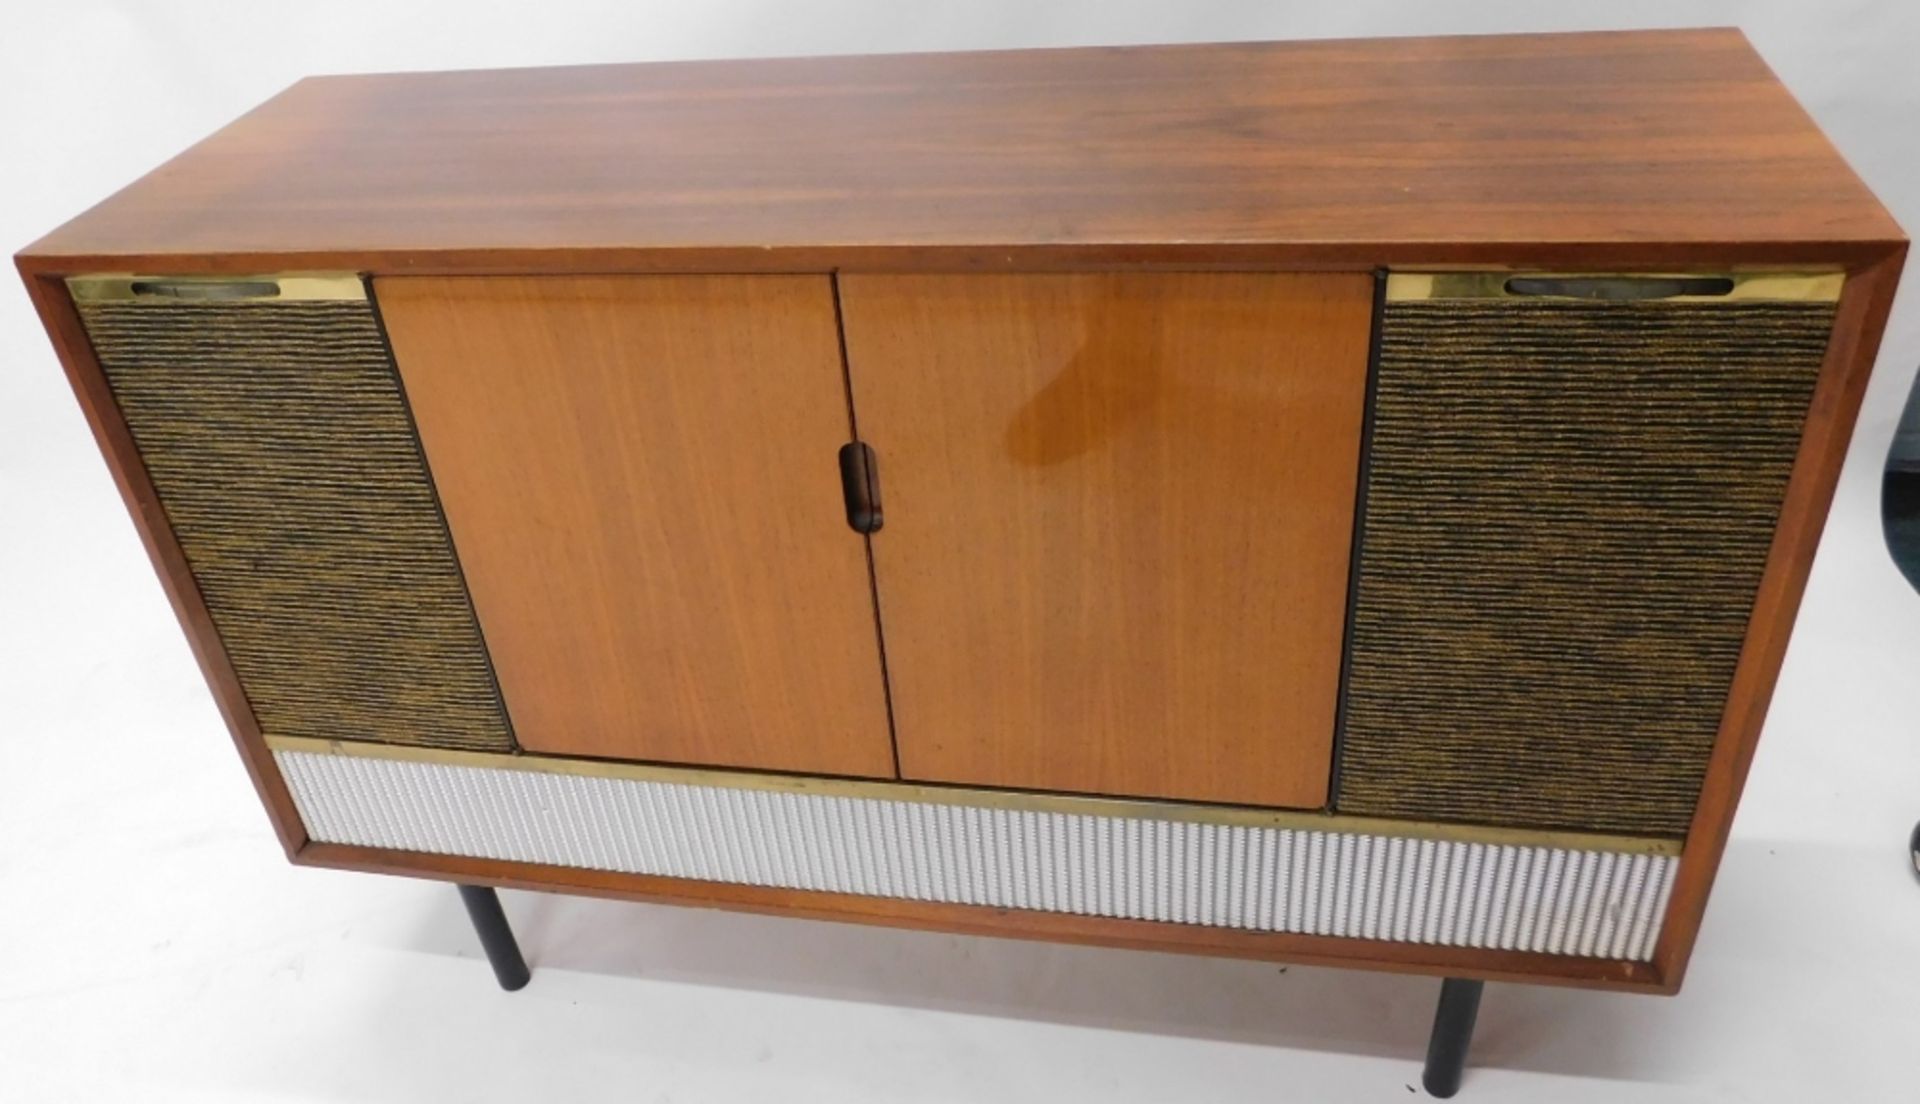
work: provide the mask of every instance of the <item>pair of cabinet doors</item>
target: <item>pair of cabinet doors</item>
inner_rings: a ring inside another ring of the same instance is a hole
[[[1081,273],[1039,274],[377,278],[374,289],[520,747],[534,753],[1289,807],[1324,805],[1331,763],[1374,286],[1367,274]],[[837,453],[856,438],[873,449],[885,525],[868,537],[849,527]]]

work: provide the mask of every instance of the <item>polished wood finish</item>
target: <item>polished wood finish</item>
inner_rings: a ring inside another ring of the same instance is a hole
[[[1362,267],[1378,264],[1858,262],[1901,233],[1737,30],[1717,30],[1297,42],[710,62],[320,78],[304,81],[26,250],[36,271],[367,269],[378,271],[816,271],[831,268],[1005,268],[1134,264]]]
[[[843,276],[839,288],[857,420],[878,458],[888,523],[872,540],[902,776],[918,780],[1288,807],[1319,807],[1328,793],[1374,286],[1365,274],[1156,274]]]
[[[835,455],[851,435],[830,279],[821,276],[537,278],[382,278],[374,289],[520,747],[546,753],[887,778],[894,769],[864,540],[846,526]]]
[[[28,291],[134,525],[249,776],[266,809],[281,846],[291,858],[309,839],[288,789],[274,763],[261,730],[141,456],[96,357],[66,285],[58,279],[24,274]]]
[[[1676,991],[1683,978],[1761,731],[1891,306],[1906,252],[1904,247],[1850,273],[1836,309],[1834,334],[1811,402],[1793,475],[1790,479],[1713,752],[1685,844],[1654,961]]]
[[[284,848],[304,864],[958,930],[1481,977],[1673,992],[1683,977],[1905,255],[1905,238],[1736,31],[1715,30],[812,59],[306,80],[24,251],[15,260]],[[1362,274],[1379,267],[1597,269],[1847,268],[1848,286],[1654,964],[1647,965],[1240,932],[733,887],[309,843],[59,278],[94,271],[243,274],[320,268],[384,274],[774,273],[1314,269]]]
[[[1360,966],[1394,972],[1656,993],[1671,991],[1649,964],[1510,951],[1210,927],[1080,915],[728,884],[313,842],[304,847],[293,861],[304,865],[636,901],[969,934],[1340,967]]]

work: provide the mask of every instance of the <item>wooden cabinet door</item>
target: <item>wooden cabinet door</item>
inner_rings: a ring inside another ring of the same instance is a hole
[[[1329,783],[1370,332],[1372,279],[1362,274],[1037,274],[1033,275],[843,276],[840,287],[856,421],[876,455],[886,526],[871,539],[901,770],[907,779],[1294,807],[1323,805]]]
[[[847,523],[835,456],[851,432],[830,277],[382,277],[375,292],[520,747],[546,753],[887,777],[894,773],[865,542]]]

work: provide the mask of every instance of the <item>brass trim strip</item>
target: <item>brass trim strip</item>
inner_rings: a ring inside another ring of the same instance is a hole
[[[247,276],[186,276],[118,273],[75,276],[65,281],[75,301],[123,301],[183,304],[192,302],[259,303],[294,301],[365,301],[368,297],[365,281],[356,273],[313,272],[305,273],[278,273]],[[198,296],[180,294],[176,291],[198,289],[236,289],[240,294]],[[271,293],[248,293],[248,285],[272,285]]]
[[[1733,301],[1786,301],[1837,302],[1846,275],[1842,272],[1598,273],[1499,271],[1410,272],[1396,271],[1387,275],[1387,301],[1412,301],[1438,299],[1522,298],[1506,290],[1507,281],[1516,278],[1660,278],[1709,276],[1731,280],[1733,286],[1726,295],[1682,295],[1663,298],[1658,302],[1723,303]]]
[[[1305,810],[1280,810],[1144,799],[1130,799],[920,783],[765,773],[761,772],[474,751],[268,735],[266,742],[271,750],[713,787],[1096,816],[1342,833],[1487,844],[1672,856],[1681,854],[1680,840],[1356,817]]]

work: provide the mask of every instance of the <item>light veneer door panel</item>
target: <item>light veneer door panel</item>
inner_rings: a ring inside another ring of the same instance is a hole
[[[1295,807],[1323,805],[1329,784],[1374,287],[1366,274],[1206,274],[844,275],[840,289],[856,418],[877,459],[887,523],[871,539],[902,776],[919,780]]]
[[[377,279],[375,292],[520,746],[546,753],[881,777],[894,773],[865,542],[846,524],[835,453],[849,438],[849,416],[829,277],[634,277],[406,277]]]

